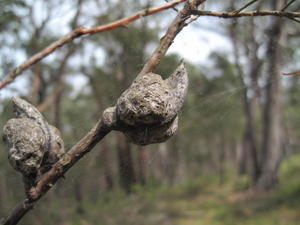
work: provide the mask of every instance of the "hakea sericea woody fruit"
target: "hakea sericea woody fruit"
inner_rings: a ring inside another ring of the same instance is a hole
[[[14,113],[16,118],[10,119],[3,128],[3,138],[8,146],[8,158],[10,163],[14,169],[22,173],[24,178],[25,188],[28,189],[35,184],[37,177],[48,171],[51,167],[65,152],[64,145],[61,135],[58,129],[48,124],[48,123],[39,111],[32,105],[26,101],[20,98],[15,97],[12,99],[13,103]]]
[[[163,142],[175,134],[178,127],[178,117],[177,115],[183,104],[187,92],[188,84],[188,76],[184,64],[182,64],[166,79],[164,81],[160,75],[153,73],[149,73],[138,76],[127,90],[122,93],[117,102],[116,109],[116,116],[120,129],[129,139],[132,142],[139,145],[144,145]]]

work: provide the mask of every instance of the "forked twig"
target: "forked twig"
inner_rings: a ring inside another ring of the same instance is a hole
[[[27,199],[18,204],[16,208],[11,211],[9,216],[4,221],[3,225],[14,225],[18,223],[24,215],[26,215],[39,199],[44,196],[63,175],[79,160],[86,154],[111,131],[114,129],[111,121],[113,121],[113,115],[107,108],[104,112],[101,118],[91,130],[76,144],[66,153],[62,157],[59,161],[54,164],[50,170],[41,176],[36,185],[27,192]],[[143,74],[154,69],[169,48],[176,36],[182,29],[186,25],[185,21],[188,20],[194,6],[198,6],[206,0],[187,1],[183,9],[179,11],[177,16],[169,26],[166,32],[155,51],[149,58],[140,74]]]
[[[259,0],[253,0],[249,2],[243,6],[241,8],[234,11],[236,13],[238,13],[242,11],[251,5],[258,1]]]
[[[120,27],[127,25],[127,24],[136,20],[142,17],[148,16],[167,9],[171,8],[180,3],[181,3],[187,0],[175,0],[166,4],[148,9],[143,10],[134,14],[130,16],[113,22],[108,24],[97,26],[90,28],[85,28],[81,27],[74,30],[60,39],[54,42],[42,50],[31,57],[19,66],[5,76],[0,82],[0,90],[4,87],[14,81],[14,79],[18,76],[24,71],[44,58],[59,48],[75,39],[80,37],[84,35],[88,35],[108,31]]]
[[[286,73],[284,73],[281,75],[290,76],[300,74],[300,70],[295,71]]]
[[[286,4],[281,10],[282,11],[286,10],[289,6],[295,2],[295,0],[292,0]]]
[[[266,10],[254,11],[240,12],[236,13],[235,11],[231,12],[219,12],[209,11],[193,10],[193,12],[191,12],[195,15],[204,16],[210,16],[224,18],[232,18],[243,17],[262,16],[271,16],[286,17],[290,19],[300,18],[300,12],[296,12],[276,11],[272,11]]]

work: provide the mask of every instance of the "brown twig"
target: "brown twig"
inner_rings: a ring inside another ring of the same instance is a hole
[[[289,6],[295,2],[295,0],[292,0],[286,4],[281,10],[281,11],[285,11]]]
[[[187,0],[175,0],[160,6],[147,9],[141,11],[134,14],[130,16],[116,21],[108,24],[97,26],[90,28],[78,28],[74,30],[60,39],[54,42],[44,49],[31,57],[22,64],[6,75],[0,82],[0,90],[4,87],[14,81],[14,79],[31,66],[35,64],[62,46],[81,36],[86,35],[108,31],[116,28],[124,26],[131,22],[143,17],[151,15],[167,9],[171,8],[180,3]]]
[[[21,202],[12,210],[10,214],[5,220],[3,223],[5,225],[13,225],[18,223],[28,211],[32,209],[33,205],[30,201],[31,200],[26,199],[25,200]]]
[[[239,9],[235,10],[234,13],[238,13],[242,11],[251,5],[258,1],[259,0],[253,0],[249,2],[243,6]]]
[[[284,73],[281,75],[290,76],[300,74],[300,70],[295,71],[286,73]]]
[[[77,38],[83,35],[98,33],[108,31],[120,27],[125,26],[129,23],[142,17],[157,13],[157,12],[171,8],[180,3],[187,0],[175,0],[164,5],[141,11],[130,16],[105,25],[98,26],[91,28],[78,28],[73,31],[57,41],[53,43],[44,49],[33,56],[26,61],[4,77],[0,82],[0,89],[13,82],[16,77],[20,75],[23,71],[27,69],[60,47]],[[297,22],[299,21],[294,18],[300,18],[300,12],[268,11],[260,11],[238,12],[215,12],[209,11],[193,10],[192,14],[200,16],[212,16],[224,18],[229,18],[249,16],[277,16],[286,17],[294,20]]]
[[[178,13],[179,11],[176,7],[172,7],[173,10]],[[166,0],[164,1],[168,3],[170,1]]]
[[[63,176],[73,165],[87,153],[92,150],[94,146],[108,134],[112,129],[107,120],[102,117],[97,123],[91,131],[89,132],[76,144],[55,164],[53,166],[47,173],[42,176],[35,187],[31,188],[27,194],[27,199],[20,203],[10,214],[4,221],[3,225],[13,225],[17,224],[24,215],[34,206],[35,202],[41,198],[55,184],[57,180]]]
[[[47,173],[43,174],[35,186],[30,189],[27,193],[27,199],[19,204],[10,214],[3,224],[4,225],[16,225],[20,220],[34,205],[40,198],[46,194],[49,189],[51,189],[58,179],[62,177],[72,166],[86,154],[111,131],[115,128],[112,123],[114,114],[109,113],[109,111],[105,111],[101,119],[97,123],[92,130],[75,145],[56,163],[53,166]],[[196,0],[192,1],[188,1],[185,5],[183,9],[178,12],[178,15],[169,26],[167,31],[161,40],[159,45],[146,63],[141,73],[141,74],[147,71],[152,71],[166,53],[166,52],[176,36],[186,24],[186,22],[191,14],[193,8],[204,2],[206,0]]]
[[[32,188],[29,192],[28,196],[30,200],[35,201],[44,195],[56,182],[60,178],[80,159],[86,154],[93,149],[93,147],[109,133],[113,129],[102,117],[97,123],[92,130],[66,153],[46,174],[41,177],[36,186]]]
[[[57,98],[63,92],[64,88],[64,83],[65,71],[68,59],[76,52],[76,48],[74,45],[70,47],[65,55],[61,61],[61,63],[57,71],[58,76],[57,77],[55,83],[56,83],[56,87],[52,93],[46,97],[46,99],[36,107],[40,112],[44,112]]]
[[[43,112],[52,104],[59,94],[61,94],[64,88],[64,87],[63,83],[59,83],[59,86],[55,89],[51,95],[48,95],[46,99],[40,104],[35,107],[41,112]]]
[[[298,20],[294,18],[289,18],[289,17],[287,18],[295,22],[300,23],[300,20]]]
[[[158,64],[166,53],[168,49],[173,42],[176,36],[187,24],[186,22],[189,18],[193,9],[204,2],[206,1],[204,0],[195,0],[197,1],[192,1],[192,5],[188,3],[186,3],[183,9],[179,11],[178,15],[176,17],[170,25],[165,35],[160,39],[160,43],[147,61],[142,70],[139,74],[145,74],[153,71]]]
[[[220,12],[206,11],[194,10],[193,9],[192,14],[202,16],[211,16],[223,18],[234,18],[241,17],[260,16],[275,16],[291,18],[300,18],[300,12],[295,12],[275,11],[271,11],[265,10],[257,11],[239,12],[240,13],[232,12]]]

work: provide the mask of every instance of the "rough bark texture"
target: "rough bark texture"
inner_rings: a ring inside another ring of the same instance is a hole
[[[122,127],[126,126],[126,129],[123,131],[130,141],[136,144],[143,145],[162,142],[174,135],[178,127],[178,123],[177,114],[181,108],[187,92],[188,82],[187,71],[182,63],[168,79],[163,80],[159,74],[149,73],[143,75],[139,75],[129,88],[122,94],[118,100],[116,108],[117,117],[120,122]]]
[[[282,59],[281,60],[282,53],[280,43],[283,33],[282,29],[283,25],[283,20],[280,18],[276,18],[270,26],[269,35],[270,39],[268,45],[267,53],[268,67],[267,75],[268,77],[266,89],[266,101],[263,114],[264,122],[263,134],[262,141],[263,139],[262,148],[262,171],[257,183],[257,188],[263,190],[268,190],[274,187],[278,181],[277,173],[279,164],[282,158],[282,144],[283,138],[281,100],[281,85],[280,81],[277,77],[281,67]],[[281,8],[284,4],[284,0],[277,0],[272,3],[273,8]]]
[[[13,98],[14,107],[14,111],[17,118],[8,121],[3,130],[3,136],[8,144],[9,151],[8,154],[9,161],[13,167],[15,169],[23,174],[26,192],[35,184],[37,177],[49,170],[54,163],[64,154],[64,143],[58,130],[54,127],[48,124],[41,114],[29,103],[19,98]]]
[[[28,198],[18,204],[16,208],[12,210],[7,218],[3,222],[4,225],[16,225],[20,220],[33,206],[41,197],[45,195],[62,176],[79,160],[86,154],[111,131],[121,127],[117,127],[117,120],[115,106],[107,109],[103,112],[102,116],[91,130],[76,144],[66,153],[62,157],[59,161],[54,164],[51,169],[40,177],[35,186],[28,191]],[[118,21],[115,23],[89,30],[85,29],[77,29],[72,32],[34,56],[17,68],[5,78],[0,84],[0,88],[1,88],[13,81],[20,73],[66,43],[84,34],[96,32],[103,32],[134,20],[142,16],[149,15],[150,8],[142,13],[138,13],[131,17]],[[191,15],[191,8],[190,1],[187,1],[183,9],[179,11],[177,16],[169,26],[164,38],[162,38],[159,45],[149,59],[140,74],[145,74],[153,71],[156,66],[164,55],[176,36],[184,26],[188,25],[187,21]],[[151,14],[166,8],[166,6],[153,9],[151,9]],[[193,0],[195,7],[204,2],[204,0]],[[175,1],[167,5],[169,8],[175,6]],[[176,4],[180,3],[176,0]]]

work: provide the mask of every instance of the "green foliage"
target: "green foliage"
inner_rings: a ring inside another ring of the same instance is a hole
[[[5,30],[9,29],[9,26],[14,26],[16,29],[18,25],[13,23],[19,23],[21,19],[16,9],[18,8],[19,10],[20,11],[25,8],[27,7],[27,5],[25,1],[21,0],[12,1],[8,0],[1,0],[0,3],[0,32],[4,32]]]
[[[146,225],[159,224],[166,225],[170,224],[175,225],[194,225],[198,224],[227,225],[237,225],[242,224],[251,225],[255,225],[259,224],[264,225],[270,224],[285,225],[297,225],[300,218],[299,214],[300,206],[300,177],[298,176],[300,169],[299,165],[300,155],[297,155],[284,161],[280,170],[281,185],[273,193],[260,193],[254,194],[244,191],[237,193],[236,189],[238,180],[234,176],[230,175],[224,185],[220,186],[218,180],[218,176],[203,176],[172,187],[163,185],[149,186],[144,187],[140,186],[135,186],[135,193],[128,196],[120,189],[95,195],[93,200],[86,199],[81,202],[80,208],[85,210],[78,214],[78,202],[74,199],[62,202],[60,206],[53,198],[47,199],[49,203],[47,206],[41,204],[41,209],[36,209],[44,215],[39,222],[43,224],[52,224],[64,220],[64,224],[77,225],[93,224],[116,225],[120,224],[129,225],[137,225],[142,224]],[[61,214],[56,214],[56,207],[64,208],[64,217],[69,219],[63,219]]]

